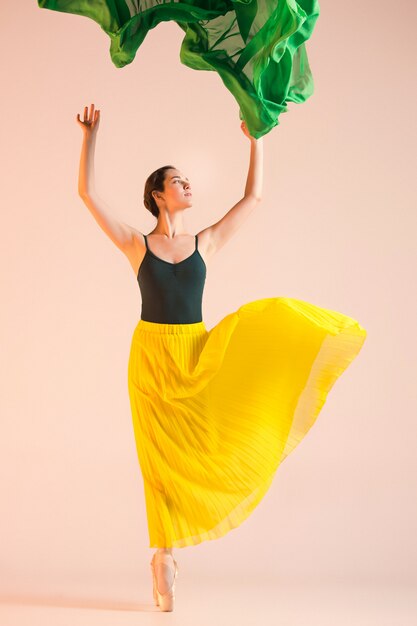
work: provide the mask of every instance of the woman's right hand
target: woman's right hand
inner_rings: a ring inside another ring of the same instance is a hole
[[[77,121],[80,125],[85,135],[92,135],[96,133],[98,129],[100,120],[100,110],[94,110],[94,104],[91,104],[90,112],[89,114],[87,105],[84,109],[84,118],[83,122],[80,118],[80,114],[77,114]]]

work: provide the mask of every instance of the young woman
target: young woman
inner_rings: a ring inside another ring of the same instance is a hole
[[[357,321],[341,313],[288,297],[265,298],[244,304],[208,331],[202,317],[202,300],[208,261],[234,234],[260,202],[262,195],[263,141],[251,137],[244,122],[240,126],[250,142],[250,163],[244,196],[218,221],[193,235],[186,231],[183,212],[192,206],[192,184],[182,171],[170,165],[158,169],[147,178],[144,191],[144,205],[158,221],[148,236],[114,218],[95,190],[93,165],[96,136],[101,114],[93,105],[85,107],[83,120],[76,116],[84,134],[79,175],[79,193],[99,225],[128,259],[137,278],[142,297],[141,317],[133,333],[128,366],[128,386],[138,458],[143,477],[150,545],[157,549],[151,561],[154,599],[162,611],[173,611],[178,566],[173,554],[173,547],[185,547],[221,537],[241,524],[260,502],[270,486],[277,468],[302,439],[315,421],[333,384],[359,352],[367,334]]]

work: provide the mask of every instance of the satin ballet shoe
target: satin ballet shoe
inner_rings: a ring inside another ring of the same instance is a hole
[[[156,584],[156,577],[154,569],[154,560],[155,554],[150,564],[151,565],[153,582],[153,596],[156,606],[159,606],[159,602],[157,593]]]
[[[153,578],[153,597],[156,605],[159,606],[162,611],[173,611],[175,598],[175,583],[178,573],[178,565],[172,554],[166,553],[155,553],[152,558],[150,565],[152,570]],[[174,564],[174,578],[170,589],[169,589],[163,594],[159,592],[157,583],[156,568],[156,561],[169,565]]]

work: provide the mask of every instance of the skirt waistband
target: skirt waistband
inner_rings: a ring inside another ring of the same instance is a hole
[[[159,333],[183,334],[207,332],[207,330],[204,322],[186,323],[161,323],[148,321],[146,320],[140,319],[135,330],[140,331]]]

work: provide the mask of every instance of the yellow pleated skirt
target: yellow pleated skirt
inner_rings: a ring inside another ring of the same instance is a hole
[[[367,334],[357,321],[343,314],[292,298],[277,297],[250,301],[225,317],[209,331],[203,322],[189,324],[161,324],[140,319],[133,333],[128,366],[128,386],[136,446],[144,487],[150,547],[184,547],[219,538],[240,525],[260,502],[270,486],[277,468],[303,438],[314,423],[332,386],[360,351]]]

